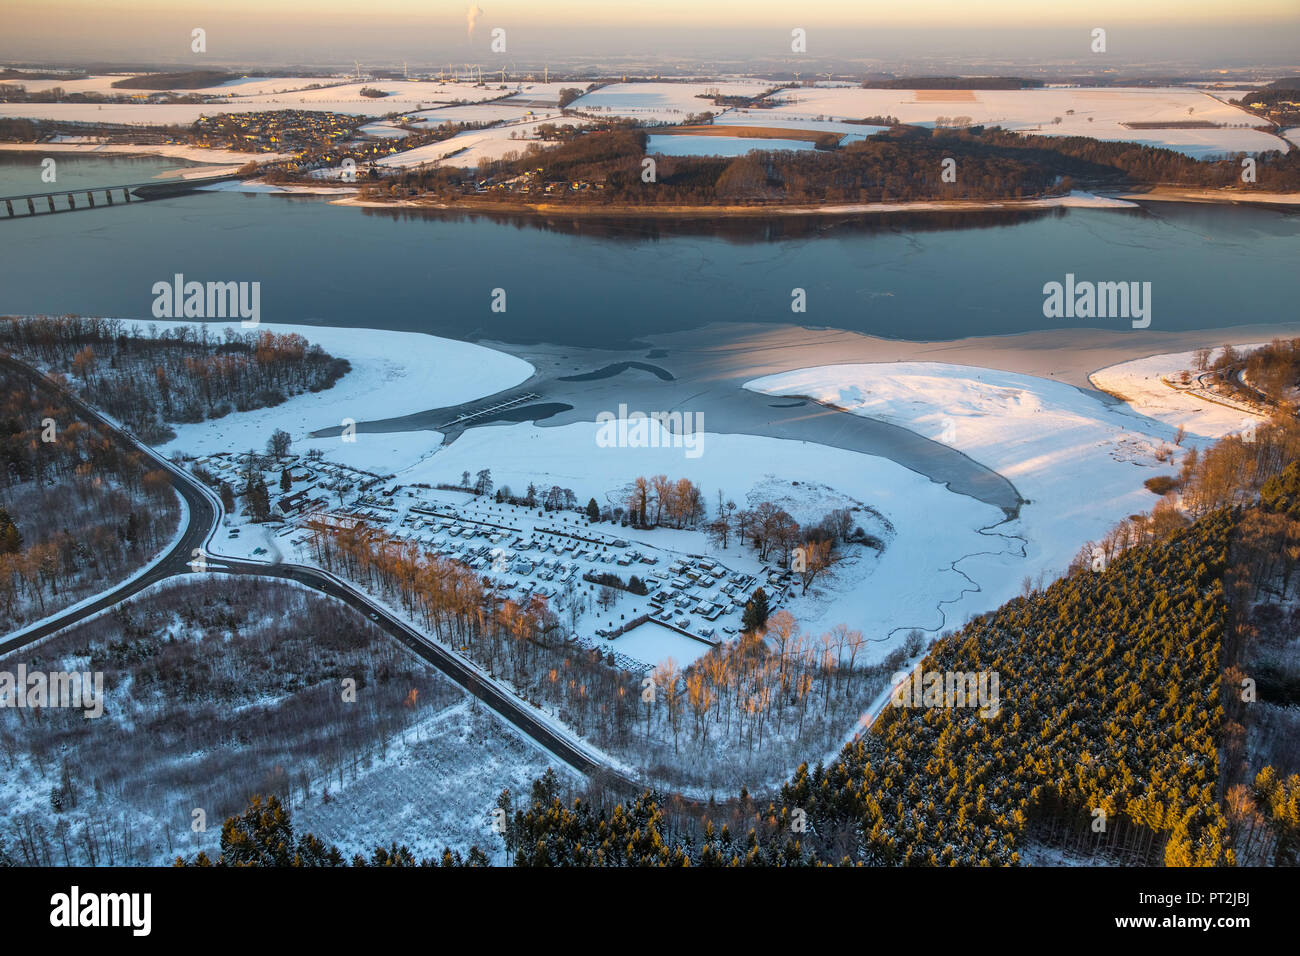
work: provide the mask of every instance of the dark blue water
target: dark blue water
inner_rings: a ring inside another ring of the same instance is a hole
[[[754,321],[844,328],[890,337],[933,340],[1063,327],[1127,328],[1125,320],[1052,320],[1042,316],[1043,285],[1072,273],[1080,280],[1152,282],[1153,331],[1295,321],[1300,253],[1300,215],[1278,211],[1227,206],[1156,204],[1134,211],[1085,210],[745,223],[650,224],[630,219],[601,222],[430,215],[336,207],[318,198],[208,193],[100,210],[0,223],[0,313],[75,313],[150,319],[154,284],[181,272],[188,280],[261,281],[262,321],[418,330],[461,338],[608,346],[630,345],[647,335],[720,321]],[[806,290],[807,312],[793,314],[790,305],[793,288]],[[493,289],[506,290],[506,312],[492,312]]]
[[[181,160],[151,156],[135,156],[112,154],[89,155],[63,152],[21,151],[5,150],[0,146],[0,197],[33,194],[61,190],[142,183],[165,178],[175,178],[177,171],[201,165]],[[54,182],[49,182],[42,178],[44,159],[53,159]]]

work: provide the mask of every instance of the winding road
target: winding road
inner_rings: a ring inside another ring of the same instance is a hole
[[[6,655],[31,645],[118,604],[161,581],[178,576],[215,572],[292,580],[355,608],[395,639],[466,690],[561,761],[587,776],[598,771],[608,781],[639,791],[641,783],[540,718],[512,694],[342,580],[315,568],[287,563],[269,564],[212,555],[207,547],[220,526],[222,506],[216,495],[196,478],[126,432],[76,396],[44,376],[40,372],[8,356],[0,355],[0,368],[59,391],[70,406],[102,430],[143,453],[171,476],[172,484],[187,506],[186,526],[169,549],[147,571],[94,598],[57,613],[0,640],[0,655]],[[206,569],[192,567],[196,553],[202,554]]]

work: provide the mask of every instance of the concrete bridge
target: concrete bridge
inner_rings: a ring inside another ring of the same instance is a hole
[[[15,196],[0,197],[0,219],[30,218],[39,215],[86,210],[187,194],[207,184],[237,179],[238,175],[231,174],[181,180],[169,180],[135,184],[78,188]]]

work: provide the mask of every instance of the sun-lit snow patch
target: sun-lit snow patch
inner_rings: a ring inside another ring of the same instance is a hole
[[[1261,119],[1212,95],[1188,88],[1052,88],[1021,90],[930,91],[817,87],[789,89],[772,98],[779,103],[770,113],[791,120],[844,120],[889,115],[904,123],[932,127],[939,124],[1000,125],[1004,128],[1047,135],[1081,135],[1103,140],[1125,140],[1170,148],[1198,158],[1243,151],[1254,152],[1287,148],[1282,138],[1250,128],[1261,124]],[[1192,120],[1224,125],[1208,129],[1132,129],[1123,123],[1172,123]]]
[[[652,135],[648,137],[646,152],[650,155],[658,154],[668,156],[739,156],[755,150],[807,150],[815,148],[810,141],[771,138],[739,137],[683,134],[679,135]]]
[[[628,631],[604,645],[616,652],[658,667],[671,660],[679,668],[685,668],[710,650],[709,645],[686,636],[653,621],[648,621]]]
[[[715,91],[724,96],[757,96],[773,86],[770,81],[750,80],[744,81],[710,82],[699,81],[678,83],[652,82],[613,83],[586,94],[570,104],[570,108],[596,113],[630,117],[646,121],[658,120],[677,121],[690,114],[719,111],[710,97],[702,96],[708,91]]]
[[[1227,435],[1241,432],[1249,422],[1259,418],[1243,407],[1232,407],[1212,401],[1166,383],[1181,384],[1181,373],[1186,370],[1192,376],[1196,375],[1193,351],[1155,355],[1118,364],[1093,372],[1088,378],[1096,387],[1123,399],[1137,411],[1172,427],[1183,426],[1191,436],[1207,440],[1217,440]],[[1262,343],[1234,346],[1244,352],[1259,347]],[[1211,358],[1221,355],[1221,349],[1214,349]]]
[[[833,120],[790,119],[765,109],[732,108],[714,118],[713,126],[746,126],[837,133],[842,135],[841,145],[861,140],[888,129],[889,127]]]
[[[535,107],[498,101],[488,103],[445,106],[411,114],[411,125],[420,128],[435,128],[446,123],[485,123],[506,122],[542,119],[559,119],[562,115],[558,108]]]
[[[297,453],[312,447],[326,448],[331,459],[384,475],[405,467],[438,447],[439,433],[426,431],[380,434],[359,432],[354,443],[337,438],[309,439],[310,431],[340,427],[346,418],[358,422],[383,419],[465,402],[517,384],[532,375],[533,367],[521,359],[474,344],[419,333],[262,323],[256,331],[300,334],[333,356],[347,359],[353,368],[330,389],[296,396],[275,407],[230,413],[219,419],[173,426],[178,436],[160,449],[166,455],[179,451],[194,455],[262,449],[276,428],[290,432]],[[227,327],[243,333],[239,323],[209,322],[210,331],[220,336]],[[155,322],[159,328],[198,323]]]
[[[467,130],[450,138],[384,157],[377,161],[377,166],[401,169],[433,164],[463,167],[475,167],[486,161],[500,159],[513,152],[522,154],[532,142],[544,147],[555,144],[534,139],[537,127],[544,122],[555,122],[565,125],[585,125],[586,120],[566,118],[513,123],[479,130]]]
[[[981,368],[934,363],[902,362],[824,366],[763,377],[746,383],[746,388],[769,395],[802,396],[907,428],[927,438],[950,445],[1010,480],[1029,503],[1022,507],[1019,520],[1004,529],[1024,536],[1028,542],[1025,574],[1059,575],[1084,542],[1100,537],[1125,516],[1149,509],[1157,499],[1142,486],[1145,478],[1176,471],[1176,460],[1159,462],[1155,455],[1169,448],[1177,459],[1173,427],[1065,384],[1031,376]]]

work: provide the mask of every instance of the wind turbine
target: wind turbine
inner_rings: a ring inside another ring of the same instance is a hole
[[[359,61],[354,60],[354,66],[356,73],[356,78],[359,82],[361,79],[361,73],[359,63]]]

